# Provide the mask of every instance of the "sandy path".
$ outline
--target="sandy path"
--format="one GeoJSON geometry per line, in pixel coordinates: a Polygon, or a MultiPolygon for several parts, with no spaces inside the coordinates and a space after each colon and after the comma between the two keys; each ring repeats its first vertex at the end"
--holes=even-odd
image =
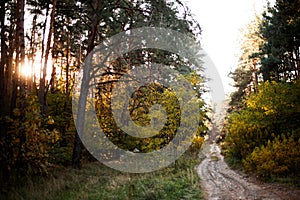
{"type": "Polygon", "coordinates": [[[277,194],[261,186],[249,181],[246,177],[238,174],[229,168],[225,162],[224,163],[223,157],[220,153],[220,148],[215,144],[210,144],[207,148],[205,153],[206,157],[197,168],[197,172],[201,178],[202,183],[202,187],[204,188],[208,200],[215,200],[219,199],[226,200],[241,199],[254,200],[258,200],[262,199],[267,200],[273,200],[286,199],[281,197],[277,194]]]}

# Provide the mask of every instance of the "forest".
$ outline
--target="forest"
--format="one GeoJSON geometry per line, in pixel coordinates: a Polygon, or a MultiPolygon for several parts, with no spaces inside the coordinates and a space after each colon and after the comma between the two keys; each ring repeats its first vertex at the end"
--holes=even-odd
{"type": "Polygon", "coordinates": [[[269,6],[262,16],[258,16],[244,28],[238,67],[230,75],[234,81],[234,86],[238,89],[231,96],[228,111],[222,131],[226,136],[226,141],[223,149],[226,156],[242,164],[245,169],[249,172],[255,173],[262,177],[269,179],[273,177],[295,177],[295,180],[299,180],[300,154],[299,155],[300,133],[299,125],[300,123],[300,83],[299,79],[300,75],[300,1],[280,1],[278,0],[274,6],[269,6]]]}
{"type": "MultiPolygon", "coordinates": [[[[191,11],[182,0],[1,0],[0,7],[1,40],[0,57],[0,199],[203,199],[204,195],[201,186],[200,179],[195,171],[195,166],[201,162],[205,137],[209,137],[214,121],[211,117],[214,110],[202,97],[208,92],[204,68],[198,49],[201,44],[201,25],[195,19],[191,11]],[[93,121],[88,111],[91,107],[95,109],[97,122],[109,140],[118,148],[131,152],[148,153],[159,151],[172,142],[179,130],[193,133],[189,140],[191,145],[183,155],[168,167],[155,172],[143,174],[132,174],[111,169],[95,159],[99,150],[103,153],[101,159],[107,162],[122,162],[123,157],[115,154],[111,149],[86,148],[82,140],[82,133],[87,122],[93,121]],[[98,61],[90,56],[100,47],[108,48],[111,37],[121,33],[131,35],[132,31],[143,27],[164,28],[165,35],[153,35],[154,41],[161,41],[175,31],[193,39],[194,43],[183,43],[175,38],[167,42],[185,49],[176,53],[151,47],[143,48],[131,48],[132,40],[125,44],[132,50],[112,60],[108,59],[103,62],[106,67],[100,77],[95,82],[92,100],[85,94],[84,107],[79,107],[74,118],[74,98],[76,101],[77,80],[83,80],[87,76],[80,74],[90,70],[87,59],[89,64],[98,61]],[[186,80],[193,95],[181,88],[179,92],[156,81],[138,88],[125,100],[129,102],[127,111],[136,126],[126,129],[132,132],[138,132],[135,127],[150,126],[152,122],[165,118],[157,135],[149,137],[134,137],[119,127],[118,122],[114,117],[113,107],[116,88],[125,90],[132,80],[118,81],[133,69],[149,70],[149,66],[157,63],[170,67],[181,76],[174,84],[181,83],[180,79],[186,80]],[[189,117],[182,119],[184,112],[189,117]],[[80,117],[87,117],[86,121],[82,121],[80,117]],[[184,57],[185,53],[193,55],[184,57]],[[184,104],[186,110],[181,109],[184,104]]],[[[243,30],[238,66],[229,75],[234,81],[235,92],[230,95],[225,118],[219,131],[223,139],[220,143],[225,160],[232,166],[237,165],[248,173],[257,175],[265,180],[284,178],[290,178],[295,185],[300,185],[300,82],[300,0],[276,0],[275,5],[269,4],[264,13],[255,17],[243,30]]],[[[101,145],[103,138],[92,135],[87,137],[90,144],[101,145]]],[[[158,73],[161,77],[175,79],[169,73],[158,73]]],[[[114,44],[112,54],[125,46],[114,44]]],[[[126,117],[120,105],[117,109],[121,114],[121,119],[126,117]]],[[[150,136],[151,132],[145,129],[142,134],[150,136]]],[[[90,126],[88,131],[93,131],[94,126],[90,126]]],[[[81,94],[78,102],[82,103],[81,94]]],[[[147,46],[143,40],[142,45],[147,46]]]]}
{"type": "MultiPolygon", "coordinates": [[[[101,164],[94,164],[96,160],[93,155],[96,151],[87,150],[82,143],[80,136],[84,123],[79,116],[84,110],[78,110],[78,117],[74,119],[72,111],[72,95],[76,89],[76,80],[79,76],[81,69],[89,69],[84,62],[97,46],[109,41],[108,39],[117,34],[142,27],[160,27],[187,35],[194,40],[195,45],[200,44],[199,37],[201,33],[200,26],[184,3],[180,1],[124,0],[24,0],[3,0],[1,4],[1,49],[0,78],[0,157],[2,194],[4,199],[14,199],[67,198],[57,195],[61,190],[74,191],[69,198],[86,198],[75,193],[77,185],[64,175],[64,171],[75,170],[70,174],[80,180],[88,173],[99,176],[97,184],[107,186],[107,178],[120,175],[101,164]],[[42,184],[50,187],[39,193],[34,193],[35,188],[41,188],[42,184]],[[64,181],[63,185],[50,182],[64,181]],[[103,173],[108,173],[107,177],[103,178],[103,173]],[[48,194],[50,190],[55,192],[48,194]]],[[[159,83],[153,82],[139,88],[129,98],[129,108],[130,116],[136,124],[142,126],[150,124],[149,112],[156,119],[166,114],[167,120],[159,134],[153,137],[139,138],[128,135],[118,127],[111,110],[113,91],[116,87],[125,88],[126,82],[117,83],[120,78],[130,70],[141,65],[142,67],[156,63],[171,66],[190,84],[195,95],[190,99],[197,106],[195,119],[190,118],[186,123],[194,120],[198,122],[193,130],[193,143],[190,149],[190,156],[200,149],[204,135],[208,128],[206,124],[208,107],[201,97],[205,90],[202,66],[196,66],[188,59],[165,50],[152,48],[141,48],[132,50],[113,60],[102,61],[108,66],[96,82],[94,100],[98,121],[107,138],[119,148],[130,151],[138,150],[141,154],[161,149],[173,139],[180,123],[185,123],[178,117],[182,113],[178,103],[180,101],[173,90],[159,83]],[[149,109],[155,104],[161,104],[166,113],[149,109]]],[[[177,188],[188,184],[191,190],[181,191],[183,196],[190,192],[198,197],[202,192],[193,187],[200,181],[193,178],[195,173],[189,169],[182,172],[178,168],[191,165],[178,161],[170,169],[163,170],[163,174],[170,174],[169,186],[174,183],[177,188]],[[191,177],[185,180],[179,177],[187,173],[191,177]],[[177,179],[182,181],[177,184],[177,179]]],[[[108,162],[112,162],[122,158],[113,155],[111,150],[100,149],[103,155],[102,159],[108,162]]],[[[134,190],[135,185],[130,181],[125,192],[128,197],[140,192],[141,188],[134,190]]],[[[128,182],[130,178],[142,181],[143,177],[138,179],[125,173],[120,177],[128,182]]],[[[180,90],[180,96],[186,97],[187,91],[180,90]]],[[[88,184],[91,179],[82,179],[83,184],[88,184]]],[[[157,181],[161,180],[162,175],[157,174],[157,181]]],[[[173,38],[173,44],[181,43],[173,38]]],[[[163,191],[154,195],[166,195],[163,191]]],[[[156,35],[156,40],[161,36],[156,35]]],[[[191,44],[179,44],[186,46],[191,44]]],[[[114,189],[110,195],[114,195],[114,189]]],[[[102,189],[104,193],[108,190],[102,189]]]]}

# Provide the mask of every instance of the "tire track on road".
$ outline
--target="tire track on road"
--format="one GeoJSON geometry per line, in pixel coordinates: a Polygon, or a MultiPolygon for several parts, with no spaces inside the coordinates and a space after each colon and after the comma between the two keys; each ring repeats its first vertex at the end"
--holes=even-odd
{"type": "Polygon", "coordinates": [[[224,161],[223,157],[220,153],[220,148],[215,144],[211,144],[209,152],[206,155],[206,157],[196,169],[201,179],[202,187],[204,188],[208,200],[231,200],[235,199],[252,200],[262,200],[260,199],[269,200],[280,200],[281,198],[275,194],[268,191],[253,183],[247,181],[240,175],[231,170],[228,166],[224,161]]]}

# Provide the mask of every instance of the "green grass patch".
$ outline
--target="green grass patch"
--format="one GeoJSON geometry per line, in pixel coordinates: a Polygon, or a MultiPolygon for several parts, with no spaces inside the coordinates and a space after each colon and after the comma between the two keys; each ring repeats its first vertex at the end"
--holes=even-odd
{"type": "Polygon", "coordinates": [[[32,177],[22,181],[18,184],[10,187],[6,187],[1,189],[0,199],[12,199],[17,200],[21,199],[40,200],[85,200],[120,199],[124,200],[129,199],[143,200],[160,199],[204,199],[200,184],[200,180],[194,169],[195,165],[199,163],[199,160],[187,155],[185,155],[169,167],[155,172],[144,174],[135,174],[123,173],[109,168],[97,162],[85,164],[81,170],[77,170],[65,167],[60,168],[56,168],[46,177],[32,177]]]}
{"type": "Polygon", "coordinates": [[[228,165],[231,169],[236,170],[243,170],[243,166],[242,161],[234,157],[229,156],[225,156],[224,159],[224,160],[228,165]]]}
{"type": "Polygon", "coordinates": [[[219,159],[217,156],[213,155],[211,157],[211,161],[218,161],[219,159]]]}

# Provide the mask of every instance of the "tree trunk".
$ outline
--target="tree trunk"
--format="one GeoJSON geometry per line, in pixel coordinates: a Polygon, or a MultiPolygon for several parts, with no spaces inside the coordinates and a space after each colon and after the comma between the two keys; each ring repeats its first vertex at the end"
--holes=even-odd
{"type": "MultiPolygon", "coordinates": [[[[18,47],[20,52],[19,56],[19,72],[21,72],[23,67],[24,67],[25,57],[25,48],[24,27],[24,18],[25,0],[18,0],[17,4],[19,14],[18,25],[17,24],[18,30],[17,29],[18,34],[17,37],[19,37],[20,46],[18,47]]],[[[19,75],[20,101],[20,110],[21,112],[19,120],[22,125],[25,121],[26,98],[25,89],[25,77],[24,75],[20,73],[19,75]]],[[[25,164],[24,158],[23,156],[26,152],[26,130],[22,130],[25,128],[20,129],[20,144],[19,150],[20,148],[19,156],[20,154],[19,160],[19,164],[21,170],[25,164]]]]}
{"type": "MultiPolygon", "coordinates": [[[[0,36],[1,34],[1,51],[0,70],[0,105],[5,105],[7,97],[5,87],[6,83],[5,82],[5,77],[6,69],[5,71],[7,60],[7,49],[6,44],[5,29],[6,31],[5,24],[5,14],[6,10],[5,8],[6,0],[2,0],[0,6],[0,15],[1,31],[0,36]]],[[[7,105],[5,106],[0,106],[0,117],[3,117],[8,114],[8,112],[7,105]]],[[[4,126],[0,125],[0,132],[3,133],[1,130],[4,126]]],[[[0,122],[1,124],[1,120],[0,122]]]]}
{"type": "Polygon", "coordinates": [[[15,32],[14,25],[10,25],[9,29],[8,42],[7,52],[7,56],[5,60],[6,61],[5,78],[5,92],[4,90],[5,97],[4,101],[5,99],[4,105],[6,105],[7,113],[10,114],[12,109],[11,101],[13,90],[13,75],[14,77],[13,70],[14,72],[13,65],[13,57],[15,50],[15,32]]]}
{"type": "MultiPolygon", "coordinates": [[[[7,135],[6,128],[6,124],[4,120],[3,120],[5,116],[9,114],[8,112],[7,105],[5,105],[7,97],[5,88],[5,70],[7,53],[5,33],[5,14],[6,10],[5,7],[6,1],[2,0],[0,4],[0,12],[1,34],[0,32],[1,38],[1,50],[0,71],[0,141],[5,141],[6,133],[7,135]]],[[[0,177],[6,182],[8,179],[8,169],[6,165],[4,160],[0,160],[0,177]]],[[[0,149],[5,150],[5,148],[4,144],[0,144],[0,149]]]]}
{"type": "Polygon", "coordinates": [[[16,27],[15,42],[13,47],[15,51],[15,60],[13,77],[12,82],[12,91],[11,106],[10,113],[11,111],[11,116],[13,116],[13,110],[17,107],[16,102],[17,104],[17,100],[19,81],[21,68],[20,63],[21,44],[20,35],[22,34],[21,27],[21,10],[20,12],[21,6],[21,1],[19,0],[17,2],[16,15],[15,13],[16,21],[16,27]]]}
{"type": "Polygon", "coordinates": [[[257,70],[258,72],[257,67],[257,63],[256,59],[253,59],[253,68],[254,78],[253,82],[254,88],[254,93],[257,93],[258,91],[258,77],[257,72],[258,74],[257,70]]]}
{"type": "Polygon", "coordinates": [[[47,68],[48,56],[50,51],[50,47],[52,35],[54,19],[54,17],[56,5],[57,0],[53,0],[53,5],[51,15],[49,31],[48,36],[47,45],[45,55],[44,54],[44,44],[46,27],[49,5],[48,5],[47,9],[45,22],[44,27],[42,45],[42,55],[41,59],[42,69],[40,76],[40,86],[39,97],[41,113],[43,116],[45,113],[45,87],[47,72],[47,68]],[[43,61],[43,57],[44,59],[44,64],[43,61]]]}
{"type": "Polygon", "coordinates": [[[30,40],[30,49],[29,53],[28,58],[30,64],[31,70],[31,75],[28,81],[28,91],[33,91],[34,87],[33,88],[34,84],[36,87],[35,77],[34,62],[36,50],[37,48],[35,43],[36,27],[36,23],[37,15],[35,14],[33,18],[32,24],[32,28],[30,40]]]}
{"type": "Polygon", "coordinates": [[[297,46],[295,51],[296,61],[296,78],[299,78],[300,76],[300,47],[297,46]]]}
{"type": "MultiPolygon", "coordinates": [[[[81,167],[82,147],[82,143],[79,134],[82,134],[84,127],[85,110],[87,97],[88,95],[88,88],[86,87],[89,83],[90,81],[89,66],[86,66],[83,70],[83,78],[82,83],[78,105],[78,109],[76,123],[77,132],[75,133],[74,146],[73,148],[72,163],[73,168],[78,169],[82,168],[81,167]]],[[[93,9],[95,13],[94,14],[92,19],[94,19],[93,25],[91,28],[89,37],[89,41],[87,51],[87,55],[93,50],[94,46],[94,42],[96,37],[98,26],[99,21],[96,13],[99,9],[99,4],[98,0],[93,0],[93,9]]]]}

